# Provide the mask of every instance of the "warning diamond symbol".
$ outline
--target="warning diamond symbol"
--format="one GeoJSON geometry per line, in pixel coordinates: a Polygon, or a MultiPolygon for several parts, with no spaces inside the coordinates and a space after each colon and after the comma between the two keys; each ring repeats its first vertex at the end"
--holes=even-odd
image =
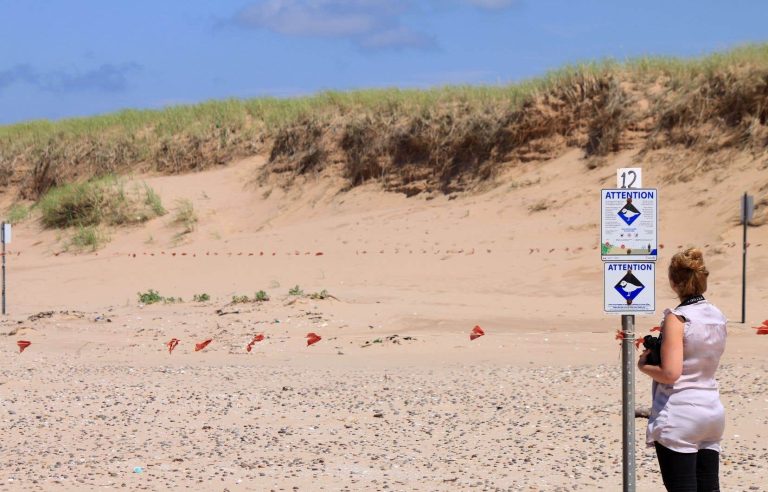
{"type": "Polygon", "coordinates": [[[632,199],[628,197],[627,202],[623,208],[618,212],[619,217],[628,225],[632,225],[632,224],[641,214],[639,210],[632,204],[632,199]]]}
{"type": "Polygon", "coordinates": [[[626,300],[628,305],[646,288],[635,275],[634,275],[630,269],[627,273],[614,287],[619,294],[626,300]]]}

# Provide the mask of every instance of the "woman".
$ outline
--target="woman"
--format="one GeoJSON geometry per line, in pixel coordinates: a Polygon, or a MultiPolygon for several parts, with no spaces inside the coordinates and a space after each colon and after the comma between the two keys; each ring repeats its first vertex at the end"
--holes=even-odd
{"type": "Polygon", "coordinates": [[[662,324],[661,364],[657,366],[647,364],[648,349],[641,354],[638,361],[638,369],[652,378],[653,405],[649,419],[646,441],[649,446],[655,446],[664,484],[668,491],[719,491],[719,479],[718,475],[720,444],[724,429],[724,410],[719,398],[718,385],[714,377],[726,340],[726,319],[719,309],[703,298],[709,273],[704,264],[702,252],[694,247],[673,255],[669,269],[669,282],[682,303],[674,309],[667,309],[662,324]]]}

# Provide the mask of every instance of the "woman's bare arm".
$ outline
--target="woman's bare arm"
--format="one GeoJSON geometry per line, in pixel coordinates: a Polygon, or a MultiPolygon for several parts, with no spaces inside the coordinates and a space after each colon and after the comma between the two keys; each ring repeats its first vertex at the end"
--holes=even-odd
{"type": "Polygon", "coordinates": [[[663,325],[663,340],[661,348],[661,364],[658,366],[646,365],[647,351],[642,354],[638,361],[638,369],[652,378],[656,381],[663,384],[672,384],[679,379],[682,373],[683,357],[683,342],[684,324],[683,319],[670,312],[665,318],[663,325]]]}

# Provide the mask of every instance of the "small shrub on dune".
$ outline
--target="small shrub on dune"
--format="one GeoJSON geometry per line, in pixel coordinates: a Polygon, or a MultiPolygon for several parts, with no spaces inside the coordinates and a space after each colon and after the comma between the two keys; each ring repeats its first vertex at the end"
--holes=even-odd
{"type": "Polygon", "coordinates": [[[165,213],[158,195],[146,184],[142,187],[134,186],[127,190],[123,181],[110,176],[79,183],[68,184],[50,189],[39,202],[41,213],[41,220],[44,226],[50,228],[64,228],[74,226],[84,227],[102,224],[117,226],[127,224],[141,223],[165,213]]]}
{"type": "Polygon", "coordinates": [[[331,297],[327,290],[324,289],[319,292],[314,292],[309,295],[310,299],[317,300],[324,300],[330,297],[331,297]]]}
{"type": "Polygon", "coordinates": [[[195,230],[198,218],[191,200],[187,199],[178,199],[176,202],[176,209],[173,221],[174,224],[182,226],[182,234],[187,234],[192,232],[195,230]]]}
{"type": "Polygon", "coordinates": [[[167,211],[162,204],[160,196],[148,185],[144,184],[145,199],[144,204],[153,212],[155,216],[161,216],[166,215],[167,211]]]}
{"type": "Polygon", "coordinates": [[[72,226],[89,226],[101,223],[106,201],[103,180],[69,184],[53,188],[43,196],[39,203],[41,214],[41,219],[44,226],[50,228],[64,228],[72,226]]]}
{"type": "Polygon", "coordinates": [[[243,304],[252,302],[252,298],[251,300],[247,295],[234,295],[232,298],[232,304],[243,304]]]}
{"type": "Polygon", "coordinates": [[[7,211],[7,222],[15,225],[22,222],[28,218],[31,212],[30,208],[22,204],[15,204],[7,211]]]}
{"type": "Polygon", "coordinates": [[[109,241],[109,236],[97,226],[89,225],[91,226],[79,226],[70,239],[69,246],[73,247],[78,250],[86,250],[95,251],[109,241]]]}
{"type": "Polygon", "coordinates": [[[139,303],[147,305],[158,303],[169,304],[184,303],[183,299],[180,297],[172,297],[174,296],[167,297],[160,295],[159,292],[152,289],[147,290],[149,291],[143,292],[139,292],[138,297],[139,303]]]}
{"type": "Polygon", "coordinates": [[[300,288],[301,287],[297,285],[290,289],[289,290],[288,294],[291,296],[302,296],[304,295],[304,291],[300,288]]]}
{"type": "Polygon", "coordinates": [[[152,289],[147,290],[149,291],[143,292],[139,292],[138,297],[139,303],[147,305],[152,304],[160,302],[164,299],[159,293],[159,292],[152,289]]]}

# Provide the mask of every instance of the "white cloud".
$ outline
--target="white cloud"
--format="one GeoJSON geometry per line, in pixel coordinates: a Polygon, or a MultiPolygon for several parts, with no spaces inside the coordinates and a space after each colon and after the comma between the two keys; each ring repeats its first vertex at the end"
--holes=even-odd
{"type": "Polygon", "coordinates": [[[234,16],[234,21],[239,25],[250,28],[264,29],[285,35],[332,38],[348,38],[358,46],[368,49],[411,48],[423,49],[434,46],[434,39],[424,33],[420,33],[401,24],[401,17],[414,4],[408,0],[268,0],[244,8],[234,16]]]}
{"type": "Polygon", "coordinates": [[[82,91],[96,91],[116,93],[123,92],[128,89],[130,76],[142,70],[141,66],[135,63],[125,63],[121,64],[104,64],[86,71],[70,72],[55,69],[45,71],[37,69],[29,65],[17,65],[8,69],[0,70],[0,90],[14,84],[21,84],[31,86],[51,93],[66,93],[82,91]]]}
{"type": "Polygon", "coordinates": [[[483,9],[492,10],[498,10],[510,7],[519,2],[516,0],[466,0],[469,4],[483,9]]]}

